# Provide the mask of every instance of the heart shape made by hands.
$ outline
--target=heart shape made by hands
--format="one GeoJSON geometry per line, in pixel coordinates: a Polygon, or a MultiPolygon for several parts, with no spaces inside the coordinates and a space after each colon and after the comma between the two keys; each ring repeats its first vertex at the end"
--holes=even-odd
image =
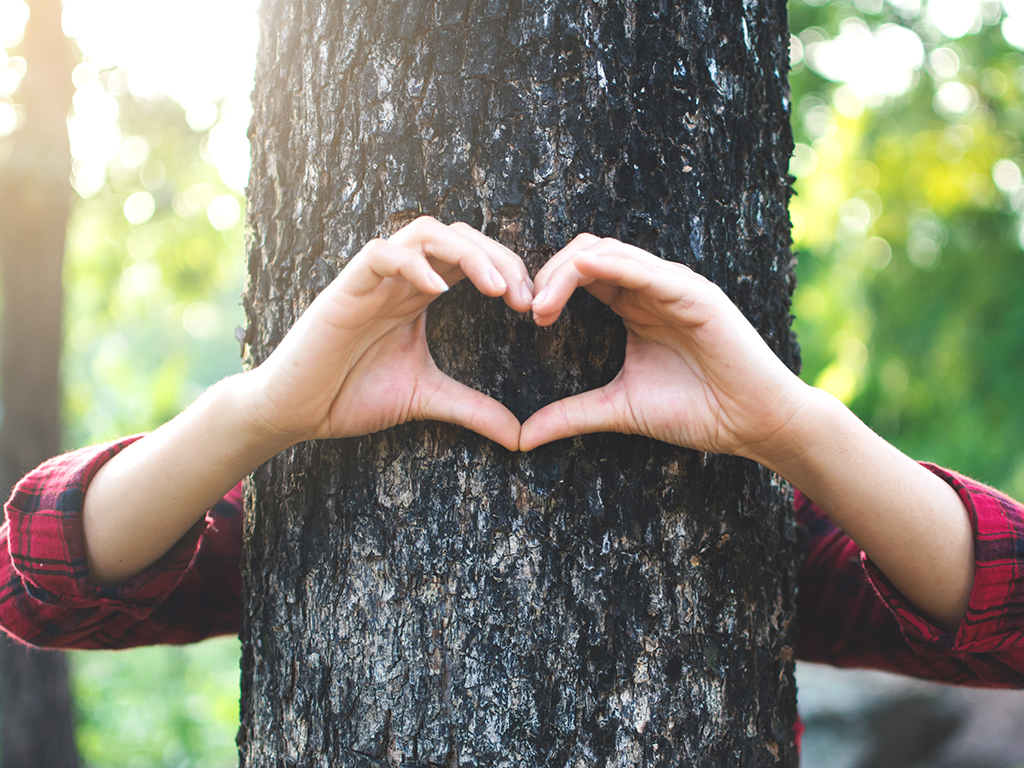
{"type": "Polygon", "coordinates": [[[548,327],[539,327],[529,316],[516,313],[500,302],[482,295],[467,281],[462,281],[427,310],[427,333],[430,349],[439,368],[453,378],[488,395],[504,405],[522,422],[545,405],[606,384],[614,378],[624,363],[626,333],[621,319],[602,303],[584,291],[579,291],[570,299],[557,323],[548,327]]]}

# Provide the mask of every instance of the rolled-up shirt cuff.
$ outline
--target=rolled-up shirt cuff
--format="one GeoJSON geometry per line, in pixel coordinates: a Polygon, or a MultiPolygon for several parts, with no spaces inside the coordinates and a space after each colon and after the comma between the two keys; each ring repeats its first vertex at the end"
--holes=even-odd
{"type": "Polygon", "coordinates": [[[862,553],[862,561],[872,585],[897,619],[907,641],[913,645],[937,646],[956,653],[984,653],[997,652],[1021,642],[1024,635],[1024,506],[994,489],[949,470],[925,463],[925,467],[951,485],[958,494],[970,519],[975,539],[975,574],[966,614],[955,632],[945,632],[922,616],[895,588],[879,569],[862,553]]]}
{"type": "Polygon", "coordinates": [[[202,518],[158,561],[123,584],[98,588],[89,583],[82,514],[86,492],[92,479],[103,465],[142,435],[137,435],[100,445],[81,449],[51,459],[30,473],[17,484],[6,507],[11,564],[23,580],[27,596],[42,603],[58,605],[63,609],[89,608],[99,604],[143,618],[179,583],[195,552],[206,523],[202,518]]]}

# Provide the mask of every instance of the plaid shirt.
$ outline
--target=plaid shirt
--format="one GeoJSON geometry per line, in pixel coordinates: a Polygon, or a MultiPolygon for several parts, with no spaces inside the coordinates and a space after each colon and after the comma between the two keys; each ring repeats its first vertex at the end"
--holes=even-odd
{"type": "MultiPolygon", "coordinates": [[[[137,437],[77,451],[52,459],[20,481],[6,507],[7,521],[0,530],[0,625],[15,637],[32,644],[55,647],[118,648],[157,643],[186,643],[237,631],[240,621],[240,578],[238,567],[242,534],[241,492],[237,486],[155,564],[122,586],[98,588],[88,584],[80,514],[87,485],[102,464],[137,437]]],[[[948,471],[925,465],[957,490],[971,517],[976,536],[976,574],[966,617],[955,633],[944,633],[917,613],[855,545],[805,497],[796,493],[796,517],[808,533],[808,547],[799,579],[797,657],[843,666],[869,667],[953,683],[999,687],[1024,687],[1024,554],[1024,506],[987,487],[948,471]]]]}

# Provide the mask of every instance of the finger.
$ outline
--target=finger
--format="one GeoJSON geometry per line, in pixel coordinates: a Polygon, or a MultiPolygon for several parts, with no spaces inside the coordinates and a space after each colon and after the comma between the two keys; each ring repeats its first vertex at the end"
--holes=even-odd
{"type": "Polygon", "coordinates": [[[626,430],[607,386],[551,403],[529,417],[521,428],[519,446],[520,451],[527,451],[544,444],[576,435],[600,432],[621,432],[626,430]]]}
{"type": "Polygon", "coordinates": [[[621,289],[632,290],[661,302],[680,302],[695,290],[704,291],[711,287],[710,283],[684,266],[666,261],[644,250],[610,238],[594,239],[569,253],[569,257],[553,271],[535,299],[533,307],[535,321],[540,325],[548,325],[556,320],[575,287],[584,287],[606,304],[613,305],[621,289]]]}
{"type": "Polygon", "coordinates": [[[550,279],[551,274],[572,258],[575,253],[582,249],[599,241],[598,237],[589,233],[581,233],[551,257],[539,271],[535,279],[535,293],[539,293],[550,279]]]}
{"type": "Polygon", "coordinates": [[[460,425],[500,444],[511,451],[518,450],[520,427],[518,419],[503,405],[494,399],[447,376],[435,367],[430,374],[425,374],[421,384],[423,394],[419,396],[413,414],[413,419],[434,420],[460,425]]]}
{"type": "Polygon", "coordinates": [[[596,248],[611,249],[625,258],[638,258],[637,254],[643,254],[657,261],[655,256],[611,238],[600,238],[587,232],[578,236],[552,258],[538,274],[536,296],[532,308],[535,322],[542,327],[556,322],[569,298],[577,288],[582,287],[606,304],[612,304],[620,289],[614,287],[594,284],[592,277],[579,272],[574,263],[577,256],[596,248]]]}
{"type": "Polygon", "coordinates": [[[564,248],[553,256],[538,274],[536,283],[537,291],[531,308],[535,323],[540,326],[551,325],[558,319],[566,303],[578,287],[587,287],[592,280],[582,275],[573,265],[574,256],[585,248],[593,246],[601,240],[595,236],[586,233],[576,237],[564,248]]]}
{"type": "Polygon", "coordinates": [[[663,302],[673,302],[683,300],[696,289],[711,287],[711,283],[684,266],[662,260],[642,250],[619,243],[610,243],[604,241],[577,253],[573,258],[573,266],[586,279],[643,293],[663,302]]]}
{"type": "Polygon", "coordinates": [[[450,227],[477,244],[489,254],[495,267],[503,277],[508,286],[504,298],[507,304],[517,311],[524,312],[529,310],[533,299],[534,284],[529,275],[526,266],[519,255],[466,223],[456,221],[450,227]]]}
{"type": "Polygon", "coordinates": [[[621,289],[615,286],[608,285],[598,282],[593,282],[588,285],[583,286],[587,291],[603,303],[607,305],[611,305],[616,297],[620,294],[621,289]]]}
{"type": "Polygon", "coordinates": [[[670,264],[662,259],[638,247],[629,245],[613,238],[600,238],[590,233],[584,233],[579,235],[550,259],[539,272],[536,278],[537,294],[548,284],[556,272],[564,268],[578,253],[596,250],[611,252],[626,258],[636,259],[652,264],[670,264]]]}
{"type": "Polygon", "coordinates": [[[456,283],[465,275],[480,292],[493,297],[503,296],[508,289],[508,284],[494,265],[488,253],[477,243],[458,231],[447,226],[430,217],[420,217],[390,237],[388,242],[421,252],[432,259],[455,268],[449,272],[439,267],[437,271],[442,273],[449,285],[456,283]]]}
{"type": "Polygon", "coordinates": [[[387,278],[402,277],[419,290],[432,295],[438,295],[448,290],[448,283],[433,269],[425,255],[420,252],[380,239],[376,239],[369,242],[342,273],[345,279],[345,287],[352,295],[363,296],[377,287],[387,278]]]}

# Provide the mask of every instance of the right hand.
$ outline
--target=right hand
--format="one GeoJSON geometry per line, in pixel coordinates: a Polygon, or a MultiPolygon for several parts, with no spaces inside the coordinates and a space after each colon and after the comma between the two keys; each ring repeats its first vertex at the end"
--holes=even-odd
{"type": "Polygon", "coordinates": [[[423,216],[388,238],[370,241],[311,304],[267,360],[250,373],[252,418],[270,440],[285,446],[308,439],[364,435],[409,421],[430,419],[462,425],[513,450],[517,450],[520,424],[514,415],[497,401],[446,376],[434,365],[425,336],[425,310],[435,298],[466,276],[486,296],[501,297],[513,309],[524,313],[531,308],[533,284],[519,256],[464,223],[447,225],[423,216]]]}
{"type": "Polygon", "coordinates": [[[536,279],[537,296],[532,307],[536,323],[543,326],[554,324],[575,288],[583,287],[622,317],[627,331],[625,363],[616,378],[606,386],[555,402],[535,413],[523,424],[519,449],[528,450],[545,443],[577,434],[604,431],[639,434],[688,448],[759,458],[770,442],[772,451],[801,404],[807,387],[774,355],[754,328],[716,285],[687,268],[613,239],[583,233],[545,264],[536,279]]]}

